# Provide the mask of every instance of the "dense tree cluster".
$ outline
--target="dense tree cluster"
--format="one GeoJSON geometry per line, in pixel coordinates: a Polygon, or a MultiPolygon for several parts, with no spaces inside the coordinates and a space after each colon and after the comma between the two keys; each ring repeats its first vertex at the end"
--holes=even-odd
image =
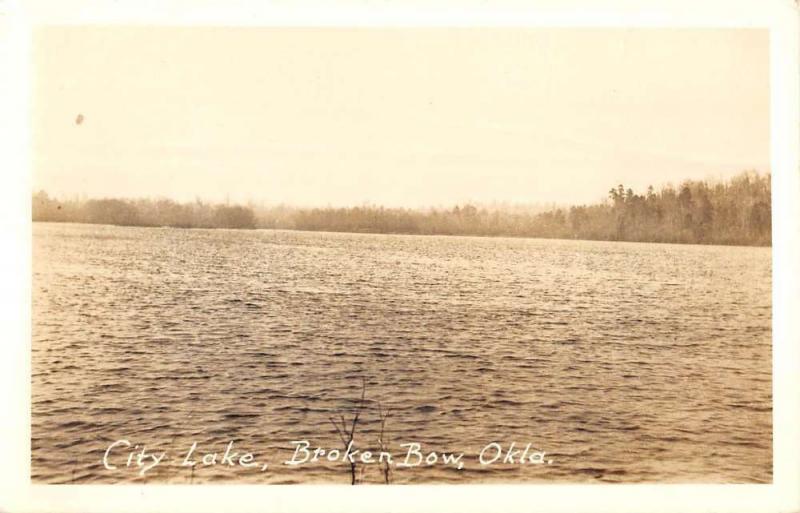
{"type": "Polygon", "coordinates": [[[181,204],[168,200],[119,200],[57,201],[41,191],[33,197],[33,221],[60,221],[145,226],[167,226],[191,228],[264,228],[346,232],[502,236],[714,244],[771,245],[771,193],[770,176],[747,171],[726,182],[686,181],[677,188],[668,185],[657,191],[651,186],[642,195],[620,185],[610,190],[606,201],[597,204],[548,209],[544,211],[464,205],[448,209],[416,210],[367,206],[346,208],[304,208],[211,205],[200,202],[181,204]]]}
{"type": "Polygon", "coordinates": [[[771,245],[771,192],[770,175],[761,176],[754,173],[744,173],[726,182],[711,184],[704,181],[685,181],[678,189],[668,186],[657,192],[651,187],[642,196],[621,185],[609,191],[610,204],[604,209],[593,207],[573,207],[569,213],[571,236],[579,238],[635,241],[728,244],[771,245]]]}

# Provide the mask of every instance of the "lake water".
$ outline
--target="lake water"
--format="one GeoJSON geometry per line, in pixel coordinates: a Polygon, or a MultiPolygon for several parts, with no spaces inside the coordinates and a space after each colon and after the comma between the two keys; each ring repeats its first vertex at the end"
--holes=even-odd
{"type": "MultiPolygon", "coordinates": [[[[33,481],[50,483],[151,482],[350,483],[348,464],[324,460],[295,467],[281,464],[293,456],[292,441],[307,440],[315,446],[338,449],[341,444],[329,419],[354,408],[365,379],[367,400],[354,436],[357,448],[378,447],[378,403],[390,411],[383,438],[402,461],[407,443],[420,442],[423,451],[464,453],[462,470],[443,464],[392,469],[392,482],[770,482],[772,478],[771,313],[771,249],[757,248],[496,238],[344,234],[279,231],[182,230],[37,223],[33,226],[32,471],[33,481]],[[194,441],[198,452],[224,451],[230,440],[268,469],[216,465],[184,467],[181,461],[194,441]],[[111,454],[116,471],[102,465],[107,446],[122,438],[151,452],[167,451],[167,458],[143,476],[125,466],[128,451],[119,446],[111,454]],[[545,452],[548,463],[480,465],[478,453],[491,442],[545,452]]],[[[379,465],[362,465],[364,482],[381,482],[379,465]]]]}

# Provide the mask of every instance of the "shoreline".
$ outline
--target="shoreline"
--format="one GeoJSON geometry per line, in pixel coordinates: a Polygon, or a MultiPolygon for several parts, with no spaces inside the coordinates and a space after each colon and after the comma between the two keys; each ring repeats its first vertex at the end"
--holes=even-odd
{"type": "Polygon", "coordinates": [[[707,246],[757,248],[772,248],[774,244],[745,244],[739,243],[659,241],[655,240],[621,240],[597,238],[572,238],[502,234],[463,234],[441,233],[391,232],[369,231],[344,231],[316,230],[296,228],[275,228],[265,227],[243,228],[163,226],[116,224],[106,223],[91,223],[68,221],[50,221],[32,220],[31,224],[54,224],[92,226],[110,226],[126,228],[157,229],[186,230],[229,231],[256,232],[260,231],[283,232],[321,233],[340,234],[367,235],[417,236],[422,237],[453,237],[495,239],[505,238],[511,239],[549,240],[645,244],[658,244],[684,246],[707,246]]]}

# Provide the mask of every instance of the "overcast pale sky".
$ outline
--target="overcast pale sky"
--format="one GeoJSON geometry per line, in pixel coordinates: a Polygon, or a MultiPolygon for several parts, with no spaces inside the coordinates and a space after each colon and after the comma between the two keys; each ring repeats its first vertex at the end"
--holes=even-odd
{"type": "Polygon", "coordinates": [[[690,178],[724,178],[745,169],[769,171],[769,83],[768,32],[750,29],[427,29],[113,28],[42,28],[35,38],[34,143],[34,187],[61,196],[161,197],[317,205],[383,204],[389,206],[439,206],[460,202],[579,203],[599,201],[610,187],[621,182],[637,189],[690,178]]]}

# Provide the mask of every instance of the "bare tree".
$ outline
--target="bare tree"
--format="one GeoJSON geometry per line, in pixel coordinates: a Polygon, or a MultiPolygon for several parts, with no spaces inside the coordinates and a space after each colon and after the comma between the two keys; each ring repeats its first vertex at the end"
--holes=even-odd
{"type": "MultiPolygon", "coordinates": [[[[385,452],[388,453],[388,440],[385,433],[385,425],[390,413],[388,409],[384,410],[380,401],[378,404],[378,410],[380,422],[380,431],[378,440],[381,453],[385,452]]],[[[384,478],[384,483],[389,485],[391,480],[390,469],[390,465],[388,459],[383,459],[383,464],[382,471],[384,478]]]]}
{"type": "MultiPolygon", "coordinates": [[[[362,388],[361,397],[349,427],[344,415],[340,413],[338,421],[332,417],[329,417],[330,422],[332,423],[344,446],[346,452],[353,448],[354,436],[355,430],[361,413],[364,408],[365,403],[366,381],[362,376],[362,388]]],[[[350,458],[351,485],[356,485],[357,464],[354,458],[350,458]]]]}

